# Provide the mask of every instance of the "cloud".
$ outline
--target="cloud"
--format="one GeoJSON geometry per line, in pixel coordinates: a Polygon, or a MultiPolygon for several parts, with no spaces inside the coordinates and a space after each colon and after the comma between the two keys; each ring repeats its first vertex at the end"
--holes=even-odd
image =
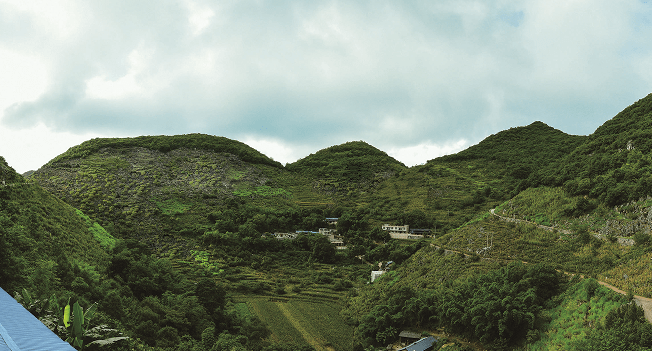
{"type": "MultiPolygon", "coordinates": [[[[568,1],[561,4],[538,0],[485,2],[472,0],[427,2],[351,1],[302,2],[284,1],[237,2],[194,0],[144,2],[99,0],[93,1],[31,2],[0,0],[0,54],[29,58],[25,62],[37,72],[21,83],[14,77],[19,92],[3,101],[1,123],[12,131],[44,124],[53,131],[110,135],[175,134],[197,132],[276,143],[280,158],[290,158],[286,145],[324,147],[361,138],[382,150],[422,150],[421,155],[434,154],[465,139],[473,143],[494,132],[539,120],[572,134],[587,134],[628,105],[647,94],[652,80],[651,22],[651,5],[639,1],[609,2],[568,1]]],[[[8,96],[13,88],[3,87],[0,96],[8,96]]]]}
{"type": "Polygon", "coordinates": [[[397,148],[393,148],[387,151],[388,154],[398,160],[402,161],[406,166],[411,167],[416,165],[423,164],[427,161],[441,156],[455,153],[461,151],[470,146],[467,140],[462,139],[457,141],[444,144],[437,144],[429,141],[421,143],[417,145],[397,148]]]}

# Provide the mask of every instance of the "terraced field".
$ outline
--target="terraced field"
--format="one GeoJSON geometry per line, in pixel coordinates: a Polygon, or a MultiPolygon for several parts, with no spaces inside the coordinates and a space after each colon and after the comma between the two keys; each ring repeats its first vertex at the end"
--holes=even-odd
{"type": "Polygon", "coordinates": [[[249,312],[259,317],[270,329],[272,333],[270,337],[271,341],[282,343],[310,344],[317,350],[352,350],[353,330],[339,314],[340,307],[335,303],[328,303],[302,298],[243,297],[242,300],[246,302],[249,312]]]}

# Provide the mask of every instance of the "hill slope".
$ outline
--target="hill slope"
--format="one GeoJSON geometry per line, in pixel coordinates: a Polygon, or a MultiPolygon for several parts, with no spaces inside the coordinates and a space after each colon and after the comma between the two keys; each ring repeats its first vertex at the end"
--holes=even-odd
{"type": "Polygon", "coordinates": [[[597,198],[611,206],[620,204],[652,194],[652,158],[648,155],[652,147],[652,93],[628,107],[598,128],[585,142],[571,153],[538,172],[531,180],[532,185],[546,184],[559,186],[563,185],[569,193],[597,198]]]}
{"type": "Polygon", "coordinates": [[[384,152],[362,141],[356,141],[330,147],[317,152],[286,166],[287,170],[318,180],[318,187],[321,192],[348,196],[367,191],[400,172],[407,169],[407,167],[384,152]]]}
{"type": "MultiPolygon", "coordinates": [[[[0,286],[11,293],[19,286],[31,286],[34,291],[42,291],[48,287],[39,286],[42,282],[37,279],[28,279],[29,276],[39,276],[35,272],[42,270],[41,274],[49,275],[53,265],[69,259],[90,264],[100,269],[108,264],[108,256],[104,248],[100,247],[100,242],[107,243],[111,238],[105,231],[87,218],[79,211],[43,190],[40,186],[28,183],[7,164],[4,158],[0,157],[0,258],[2,266],[0,270],[0,286]]],[[[62,284],[71,284],[67,281],[62,284]]]]}
{"type": "MultiPolygon", "coordinates": [[[[292,178],[280,165],[242,143],[224,138],[195,134],[193,135],[144,137],[120,139],[95,139],[72,148],[33,173],[30,178],[51,192],[95,218],[111,232],[121,237],[140,237],[153,239],[159,245],[174,244],[175,240],[169,234],[199,235],[208,230],[219,216],[217,211],[245,202],[254,202],[261,206],[265,203],[272,203],[275,208],[293,207],[292,192],[280,187],[292,178]]],[[[229,230],[237,231],[237,224],[229,230]]]]}

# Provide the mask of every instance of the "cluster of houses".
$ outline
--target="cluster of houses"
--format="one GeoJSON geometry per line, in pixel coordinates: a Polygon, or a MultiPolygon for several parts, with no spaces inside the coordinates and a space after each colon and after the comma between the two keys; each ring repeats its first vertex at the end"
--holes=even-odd
{"type": "Polygon", "coordinates": [[[277,232],[272,235],[279,240],[293,240],[297,238],[301,234],[320,234],[326,236],[332,245],[333,244],[338,249],[346,249],[342,236],[337,234],[337,230],[328,228],[319,228],[319,232],[307,231],[297,231],[293,233],[287,233],[277,232]]]}
{"type": "MultiPolygon", "coordinates": [[[[338,249],[346,249],[342,236],[337,234],[337,230],[329,228],[319,228],[319,232],[307,231],[297,231],[293,233],[281,232],[277,232],[272,235],[279,240],[293,240],[297,238],[299,234],[320,234],[326,236],[333,245],[338,249]]],[[[387,231],[392,239],[401,239],[418,240],[431,233],[430,229],[410,229],[409,225],[398,226],[396,225],[384,224],[381,228],[382,230],[387,231]]],[[[338,218],[326,218],[325,222],[330,225],[336,225],[338,218]]]]}

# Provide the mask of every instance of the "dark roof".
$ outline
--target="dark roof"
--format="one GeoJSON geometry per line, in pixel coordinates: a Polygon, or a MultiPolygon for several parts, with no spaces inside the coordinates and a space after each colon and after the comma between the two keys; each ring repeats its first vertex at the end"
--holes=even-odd
{"type": "Polygon", "coordinates": [[[421,334],[419,333],[407,331],[402,331],[399,335],[399,337],[404,338],[419,339],[421,338],[421,334]]]}
{"type": "Polygon", "coordinates": [[[411,228],[410,233],[430,233],[431,231],[431,229],[422,229],[414,228],[416,229],[412,229],[411,228]]]}
{"type": "Polygon", "coordinates": [[[400,351],[423,351],[427,350],[433,346],[433,344],[437,342],[437,341],[434,337],[430,336],[429,337],[423,338],[414,343],[411,344],[399,350],[400,351]]]}
{"type": "Polygon", "coordinates": [[[0,351],[26,351],[30,350],[47,351],[76,351],[71,345],[62,340],[8,294],[4,290],[0,288],[0,351]]]}

